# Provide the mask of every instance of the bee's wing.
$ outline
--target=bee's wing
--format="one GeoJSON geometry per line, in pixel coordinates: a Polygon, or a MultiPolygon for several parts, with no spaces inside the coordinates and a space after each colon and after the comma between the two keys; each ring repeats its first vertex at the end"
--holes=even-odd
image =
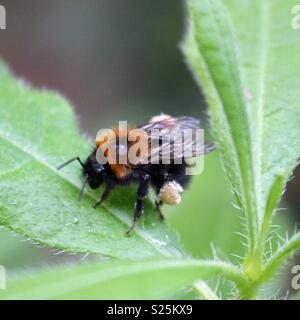
{"type": "Polygon", "coordinates": [[[169,117],[162,120],[148,123],[142,127],[149,137],[149,144],[151,144],[149,158],[152,162],[156,162],[163,158],[167,158],[171,160],[194,157],[205,154],[215,149],[215,145],[212,142],[204,144],[196,138],[196,129],[200,129],[200,124],[199,120],[188,116],[177,117],[179,118],[169,117]]]}
{"type": "Polygon", "coordinates": [[[163,130],[163,134],[165,135],[166,139],[170,133],[174,130],[179,130],[181,131],[185,129],[199,129],[200,127],[200,121],[197,119],[193,117],[187,116],[183,116],[179,117],[167,117],[162,120],[158,121],[150,122],[140,128],[144,129],[149,135],[153,129],[156,129],[163,130]]]}

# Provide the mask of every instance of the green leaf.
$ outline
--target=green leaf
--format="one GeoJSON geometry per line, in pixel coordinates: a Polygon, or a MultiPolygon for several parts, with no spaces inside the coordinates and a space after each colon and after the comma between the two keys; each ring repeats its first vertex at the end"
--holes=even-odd
{"type": "Polygon", "coordinates": [[[252,159],[252,149],[250,131],[250,126],[247,109],[247,104],[242,91],[242,83],[240,67],[238,60],[229,16],[221,1],[202,1],[193,0],[188,1],[190,17],[189,28],[185,43],[185,53],[197,80],[201,85],[205,93],[211,112],[212,124],[219,149],[223,158],[223,162],[239,204],[243,206],[249,218],[250,245],[253,246],[256,235],[256,220],[254,216],[253,204],[255,199],[253,195],[254,185],[252,159]]]}
{"type": "Polygon", "coordinates": [[[253,96],[249,102],[250,119],[252,126],[253,156],[256,187],[255,191],[258,205],[259,222],[263,232],[263,224],[268,217],[269,212],[274,211],[286,183],[298,161],[300,154],[300,110],[297,104],[300,97],[299,89],[300,83],[300,63],[299,58],[300,42],[299,33],[291,27],[292,9],[297,3],[293,0],[287,0],[242,1],[238,8],[233,0],[224,0],[232,18],[240,52],[240,60],[247,90],[253,96]]]}
{"type": "Polygon", "coordinates": [[[274,184],[279,180],[281,189],[290,176],[300,154],[300,110],[297,106],[300,96],[299,58],[300,42],[299,34],[291,28],[291,9],[295,2],[291,0],[267,0],[239,1],[238,6],[235,0],[216,1],[200,0],[187,0],[190,15],[189,28],[184,47],[185,53],[196,78],[205,92],[209,104],[214,132],[223,160],[225,168],[238,202],[243,208],[248,219],[250,250],[254,250],[263,221],[267,205],[275,206],[278,202],[280,194],[274,184]],[[273,194],[269,194],[276,189],[276,202],[273,194]],[[284,177],[278,180],[278,176],[284,177]]]}
{"type": "Polygon", "coordinates": [[[104,207],[93,210],[92,205],[100,196],[100,191],[88,192],[81,202],[77,202],[77,196],[82,183],[80,167],[75,163],[57,172],[56,167],[63,162],[75,156],[86,157],[91,149],[91,145],[79,133],[73,112],[66,100],[56,93],[33,89],[22,81],[15,80],[4,66],[0,64],[0,223],[19,233],[49,246],[68,251],[94,253],[129,259],[156,256],[182,256],[176,239],[164,223],[160,222],[158,216],[150,202],[146,202],[144,225],[142,220],[130,238],[125,236],[126,231],[131,224],[134,205],[135,191],[129,188],[116,191],[104,207]]]}
{"type": "Polygon", "coordinates": [[[173,296],[176,291],[190,286],[198,279],[202,279],[214,275],[222,274],[230,280],[234,281],[239,285],[245,285],[245,280],[240,271],[228,263],[185,259],[170,260],[162,260],[131,262],[115,262],[97,263],[73,266],[62,267],[25,276],[13,279],[9,277],[7,283],[7,289],[0,292],[0,298],[5,299],[150,299],[169,298],[173,296]]]}

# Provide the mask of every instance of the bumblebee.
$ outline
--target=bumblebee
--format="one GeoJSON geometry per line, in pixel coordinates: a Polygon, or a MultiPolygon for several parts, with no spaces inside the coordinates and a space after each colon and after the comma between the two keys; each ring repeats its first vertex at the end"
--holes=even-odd
{"type": "Polygon", "coordinates": [[[190,165],[187,159],[203,155],[215,149],[214,143],[211,142],[203,144],[199,147],[193,134],[185,141],[177,138],[186,130],[195,130],[200,128],[200,123],[197,119],[188,116],[174,117],[162,114],[154,117],[146,124],[138,127],[133,127],[123,130],[116,128],[111,130],[113,135],[100,134],[96,139],[96,145],[92,152],[83,163],[79,157],[72,158],[57,168],[60,169],[74,161],[78,161],[82,168],[82,173],[84,180],[79,196],[81,199],[87,184],[92,189],[96,189],[104,184],[104,190],[99,201],[92,206],[96,208],[102,204],[107,198],[112,190],[118,186],[126,186],[133,183],[138,185],[134,210],[133,221],[131,226],[127,232],[127,236],[131,234],[143,212],[144,200],[147,196],[151,186],[156,194],[155,206],[162,220],[164,218],[161,209],[162,204],[174,205],[179,204],[181,200],[181,194],[188,185],[190,180],[191,176],[186,174],[186,170],[190,165]],[[144,148],[140,148],[135,154],[139,156],[137,161],[133,160],[128,157],[128,151],[131,147],[135,147],[140,140],[140,137],[136,139],[129,139],[130,133],[139,128],[145,134],[144,138],[144,148]],[[99,154],[106,158],[106,163],[99,161],[99,154]],[[109,151],[108,144],[113,144],[113,151],[109,151]],[[168,160],[164,162],[166,154],[168,156],[168,160]],[[112,158],[112,153],[116,156],[112,158]]]}

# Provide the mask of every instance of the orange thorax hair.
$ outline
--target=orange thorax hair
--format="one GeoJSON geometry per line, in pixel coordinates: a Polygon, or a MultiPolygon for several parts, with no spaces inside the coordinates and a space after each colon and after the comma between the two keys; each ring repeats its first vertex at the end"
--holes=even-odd
{"type": "MultiPolygon", "coordinates": [[[[117,178],[121,179],[126,177],[130,172],[136,163],[132,163],[128,157],[128,150],[140,141],[139,134],[141,129],[137,129],[134,127],[128,127],[127,130],[118,128],[111,129],[99,134],[96,139],[96,147],[101,149],[102,154],[106,157],[108,163],[111,169],[115,174],[117,178]],[[125,150],[126,154],[122,156],[123,161],[120,161],[120,147],[121,143],[125,141],[127,145],[127,149],[125,146],[125,150]],[[110,152],[111,149],[114,152],[110,152]]],[[[145,140],[147,144],[147,151],[143,153],[143,158],[148,158],[148,140],[149,139],[145,140]]],[[[137,156],[141,155],[141,150],[146,150],[142,148],[140,150],[138,147],[137,156]]]]}

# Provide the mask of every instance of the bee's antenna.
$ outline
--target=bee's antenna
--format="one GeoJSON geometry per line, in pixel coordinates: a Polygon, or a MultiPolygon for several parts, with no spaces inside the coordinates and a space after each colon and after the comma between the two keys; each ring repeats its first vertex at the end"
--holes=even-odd
{"type": "Polygon", "coordinates": [[[87,183],[87,177],[86,177],[81,188],[80,192],[78,196],[78,201],[82,201],[81,200],[83,196],[85,187],[87,183]]]}
{"type": "Polygon", "coordinates": [[[74,161],[78,161],[83,168],[85,167],[84,162],[83,164],[79,157],[74,157],[76,158],[73,158],[69,160],[61,165],[57,167],[57,170],[59,170],[66,166],[67,165],[74,161]]]}

